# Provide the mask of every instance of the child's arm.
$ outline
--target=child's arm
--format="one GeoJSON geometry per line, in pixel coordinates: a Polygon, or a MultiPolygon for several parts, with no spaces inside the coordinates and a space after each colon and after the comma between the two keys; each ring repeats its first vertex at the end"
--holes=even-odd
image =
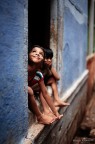
{"type": "Polygon", "coordinates": [[[56,80],[60,80],[60,78],[55,68],[51,67],[51,70],[52,74],[56,80]]]}
{"type": "Polygon", "coordinates": [[[51,109],[54,114],[57,118],[60,117],[59,113],[56,111],[58,110],[56,110],[51,97],[49,96],[48,92],[44,83],[44,81],[40,81],[39,83],[40,89],[42,93],[44,98],[51,109]]]}
{"type": "Polygon", "coordinates": [[[46,69],[48,67],[52,74],[56,80],[60,80],[60,78],[55,68],[53,67],[52,66],[52,61],[47,62],[45,63],[46,65],[46,69]]]}

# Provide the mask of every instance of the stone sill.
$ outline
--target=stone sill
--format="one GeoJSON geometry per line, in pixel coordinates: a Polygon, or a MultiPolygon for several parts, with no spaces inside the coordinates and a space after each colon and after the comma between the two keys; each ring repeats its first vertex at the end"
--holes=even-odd
{"type": "MultiPolygon", "coordinates": [[[[57,122],[56,120],[55,122],[48,126],[42,125],[44,124],[39,124],[36,122],[31,125],[28,130],[27,137],[26,135],[24,144],[33,144],[34,142],[33,141],[40,135],[42,131],[46,129],[47,133],[47,135],[57,122]]],[[[87,79],[88,77],[88,70],[85,70],[83,74],[81,75],[79,79],[75,81],[73,85],[63,94],[62,99],[62,100],[66,101],[68,99],[69,101],[69,99],[72,95],[72,101],[73,99],[80,89],[87,79]]],[[[65,107],[64,109],[64,113],[65,112],[68,107],[65,107]]]]}

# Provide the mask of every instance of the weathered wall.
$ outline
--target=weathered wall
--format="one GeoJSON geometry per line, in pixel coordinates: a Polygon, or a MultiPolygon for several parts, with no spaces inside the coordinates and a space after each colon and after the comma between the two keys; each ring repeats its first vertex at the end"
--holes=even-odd
{"type": "Polygon", "coordinates": [[[0,1],[0,144],[19,144],[23,143],[23,139],[26,134],[27,124],[27,96],[27,80],[26,69],[27,63],[26,65],[25,61],[27,58],[27,53],[26,38],[27,30],[26,32],[27,23],[25,24],[26,19],[27,15],[26,4],[24,0],[14,0],[16,1],[10,0],[2,0],[4,1],[0,1]]]}
{"type": "Polygon", "coordinates": [[[87,0],[82,0],[84,1],[78,0],[65,0],[64,3],[63,22],[64,27],[63,30],[64,35],[63,37],[63,41],[62,58],[62,64],[63,62],[61,69],[61,75],[60,86],[59,86],[61,90],[60,89],[61,93],[62,93],[72,85],[80,76],[84,71],[86,68],[86,63],[87,45],[87,0]]]}

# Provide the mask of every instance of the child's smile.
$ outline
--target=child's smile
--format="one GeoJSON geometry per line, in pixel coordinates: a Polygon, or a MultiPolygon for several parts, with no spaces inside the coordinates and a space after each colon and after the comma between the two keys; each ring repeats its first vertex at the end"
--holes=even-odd
{"type": "Polygon", "coordinates": [[[42,61],[44,57],[44,53],[43,52],[40,48],[36,47],[34,48],[32,48],[34,49],[30,52],[29,57],[32,62],[38,63],[42,61]]]}

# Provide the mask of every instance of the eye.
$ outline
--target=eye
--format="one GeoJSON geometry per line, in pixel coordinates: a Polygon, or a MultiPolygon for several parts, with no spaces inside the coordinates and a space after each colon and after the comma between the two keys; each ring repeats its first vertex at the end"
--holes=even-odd
{"type": "Polygon", "coordinates": [[[36,52],[36,50],[34,50],[31,52],[36,52]]]}

